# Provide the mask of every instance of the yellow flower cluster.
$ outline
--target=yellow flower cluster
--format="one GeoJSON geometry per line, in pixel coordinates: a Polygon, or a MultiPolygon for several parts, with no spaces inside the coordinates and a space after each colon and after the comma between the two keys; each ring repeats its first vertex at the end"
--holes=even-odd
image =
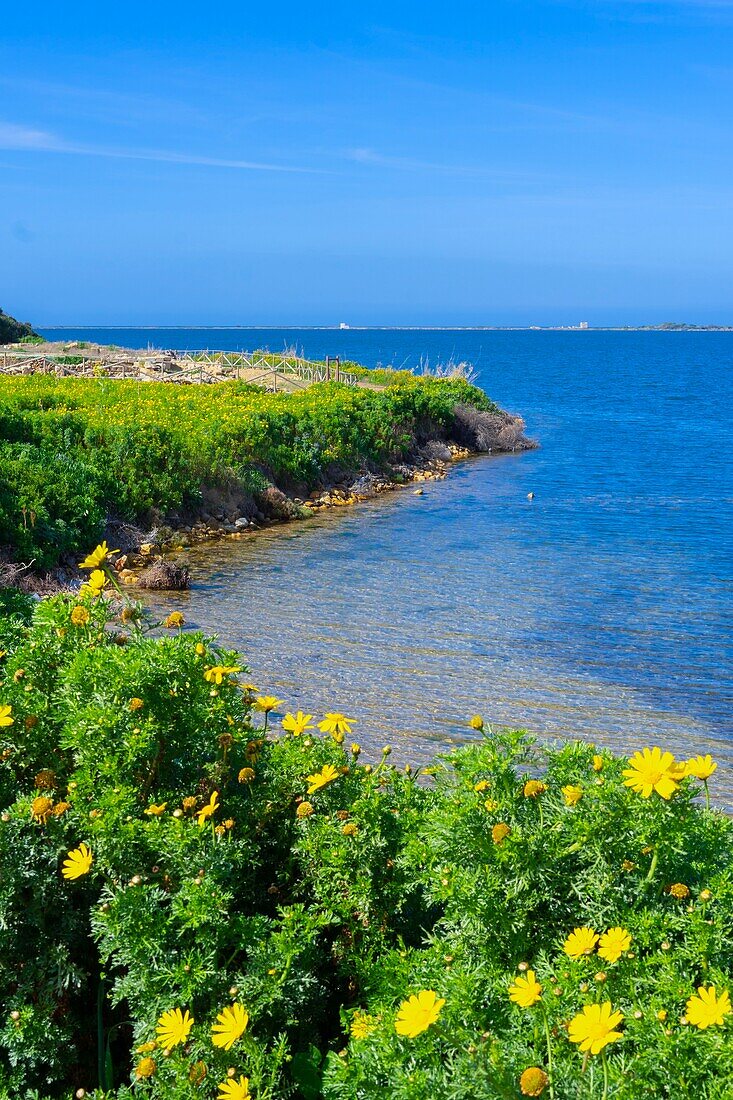
{"type": "Polygon", "coordinates": [[[614,964],[631,947],[631,935],[624,929],[618,926],[611,928],[600,936],[590,927],[578,927],[568,936],[563,945],[563,949],[568,956],[575,961],[592,954],[598,945],[598,955],[606,961],[614,964]]]}

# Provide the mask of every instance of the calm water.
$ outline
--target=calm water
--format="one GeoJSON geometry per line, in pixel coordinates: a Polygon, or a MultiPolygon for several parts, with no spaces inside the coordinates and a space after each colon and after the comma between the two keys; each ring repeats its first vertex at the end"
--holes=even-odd
{"type": "Polygon", "coordinates": [[[716,793],[733,797],[733,651],[731,621],[733,567],[733,333],[233,330],[79,330],[73,335],[122,345],[235,348],[299,346],[311,358],[335,353],[370,365],[456,359],[473,361],[489,394],[511,411],[521,412],[542,449],[525,455],[472,460],[455,467],[446,482],[429,485],[421,498],[406,490],[371,503],[191,555],[195,586],[176,601],[191,624],[202,625],[245,652],[257,685],[312,713],[338,708],[358,717],[359,740],[369,747],[391,740],[413,759],[422,759],[448,740],[466,738],[466,718],[478,709],[488,720],[556,735],[581,736],[625,750],[656,742],[680,752],[711,751],[722,763],[716,793]]]}

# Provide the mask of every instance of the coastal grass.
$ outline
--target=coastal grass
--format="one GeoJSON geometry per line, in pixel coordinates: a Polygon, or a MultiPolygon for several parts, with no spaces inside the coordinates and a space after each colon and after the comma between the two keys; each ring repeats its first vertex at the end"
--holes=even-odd
{"type": "MultiPolygon", "coordinates": [[[[167,1100],[384,1100],[491,1100],[538,1096],[559,1100],[729,1100],[733,1094],[733,1018],[729,998],[733,973],[733,823],[703,801],[715,778],[715,762],[702,756],[683,763],[660,751],[624,759],[580,741],[547,747],[521,732],[491,731],[477,715],[466,725],[467,743],[418,771],[392,764],[391,749],[367,755],[358,744],[358,700],[333,699],[333,713],[311,717],[248,683],[244,659],[200,633],[187,633],[180,614],[155,625],[116,589],[105,546],[86,559],[89,581],[81,594],[6,605],[0,629],[0,1097],[15,1100],[63,1100],[74,1097],[167,1100]]],[[[384,697],[384,730],[390,730],[390,702],[384,697]]]]}
{"type": "Polygon", "coordinates": [[[449,436],[457,404],[493,412],[497,409],[481,390],[461,379],[447,380],[420,377],[396,372],[382,391],[326,382],[292,394],[269,394],[254,386],[233,381],[204,386],[175,386],[167,383],[55,378],[47,376],[5,377],[0,380],[0,547],[15,560],[34,560],[37,567],[52,567],[60,558],[99,538],[109,516],[136,523],[200,507],[203,488],[214,486],[247,494],[270,485],[305,494],[337,475],[381,469],[406,458],[423,438],[449,436]]]}

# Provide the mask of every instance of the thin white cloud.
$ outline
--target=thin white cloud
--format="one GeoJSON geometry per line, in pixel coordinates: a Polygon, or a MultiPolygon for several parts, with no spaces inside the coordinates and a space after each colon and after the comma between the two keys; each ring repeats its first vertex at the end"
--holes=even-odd
{"type": "Polygon", "coordinates": [[[49,132],[0,121],[0,149],[29,152],[40,152],[119,159],[242,170],[294,173],[313,173],[321,170],[305,167],[244,160],[210,157],[164,150],[119,148],[68,142],[49,132]]]}
{"type": "MultiPolygon", "coordinates": [[[[514,180],[528,180],[537,178],[536,174],[508,169],[506,170],[466,164],[459,162],[433,162],[414,158],[388,155],[367,147],[358,147],[345,150],[346,158],[361,165],[389,168],[408,171],[419,171],[437,173],[514,180]]],[[[541,179],[548,180],[548,176],[543,174],[541,179]]]]}

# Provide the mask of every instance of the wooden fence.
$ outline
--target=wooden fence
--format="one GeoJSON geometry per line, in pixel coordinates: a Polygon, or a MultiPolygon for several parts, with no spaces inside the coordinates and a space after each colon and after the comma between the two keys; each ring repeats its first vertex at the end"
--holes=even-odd
{"type": "Polygon", "coordinates": [[[310,361],[297,356],[262,352],[247,353],[199,352],[154,352],[136,356],[114,353],[102,360],[84,356],[80,363],[65,362],[70,356],[35,355],[13,351],[0,353],[0,373],[9,375],[46,374],[62,377],[130,379],[171,382],[182,384],[208,384],[234,379],[260,386],[270,391],[304,389],[313,383],[334,380],[350,385],[359,384],[355,374],[341,369],[339,358],[328,357],[324,362],[310,361]]]}

